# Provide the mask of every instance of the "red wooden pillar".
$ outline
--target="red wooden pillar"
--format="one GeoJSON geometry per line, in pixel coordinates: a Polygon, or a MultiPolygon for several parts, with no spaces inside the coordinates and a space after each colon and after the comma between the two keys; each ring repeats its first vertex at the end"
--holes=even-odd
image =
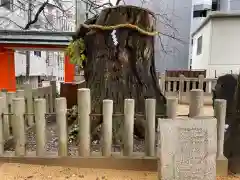
{"type": "Polygon", "coordinates": [[[13,50],[9,50],[2,48],[0,50],[0,91],[1,89],[5,89],[8,91],[16,91],[16,84],[15,69],[14,52],[13,50]]]}
{"type": "Polygon", "coordinates": [[[70,83],[74,82],[75,66],[75,65],[70,63],[70,59],[69,57],[65,55],[65,59],[64,72],[64,82],[66,83],[70,83]]]}

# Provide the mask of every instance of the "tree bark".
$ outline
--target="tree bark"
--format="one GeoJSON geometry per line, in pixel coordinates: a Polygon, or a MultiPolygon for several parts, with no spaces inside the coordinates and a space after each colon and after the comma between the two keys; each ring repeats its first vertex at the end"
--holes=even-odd
{"type": "MultiPolygon", "coordinates": [[[[160,90],[158,79],[156,75],[154,57],[154,37],[145,35],[133,29],[127,28],[122,28],[116,29],[116,34],[118,45],[114,45],[111,33],[113,31],[105,31],[97,29],[92,29],[88,32],[81,27],[74,38],[84,37],[87,59],[86,64],[84,64],[84,70],[86,82],[86,86],[91,89],[92,113],[102,113],[102,101],[105,99],[112,99],[114,102],[114,113],[124,113],[124,99],[130,98],[135,99],[135,113],[144,114],[145,109],[144,102],[146,98],[155,98],[157,102],[156,113],[159,114],[165,115],[165,108],[166,100],[160,90]]],[[[121,24],[132,24],[150,32],[155,30],[155,19],[153,13],[145,9],[133,6],[116,6],[116,7],[104,9],[96,19],[96,21],[92,21],[89,24],[93,23],[98,25],[111,26],[121,24]]],[[[145,125],[144,116],[140,117],[136,117],[134,129],[137,136],[143,138],[145,134],[144,130],[145,125]]],[[[116,137],[119,138],[119,128],[123,119],[123,116],[113,116],[113,124],[116,131],[116,137]]],[[[102,118],[98,117],[93,117],[92,124],[92,129],[94,129],[102,122],[102,118]]]]}
{"type": "Polygon", "coordinates": [[[229,162],[229,166],[231,169],[231,166],[232,160],[237,159],[240,157],[240,147],[235,145],[240,143],[240,128],[239,124],[240,120],[240,113],[239,115],[240,109],[240,76],[235,74],[226,74],[222,76],[221,76],[217,79],[217,83],[213,90],[213,103],[215,99],[224,99],[227,101],[226,118],[226,122],[229,126],[226,132],[225,131],[224,144],[224,155],[228,158],[229,162]]]}

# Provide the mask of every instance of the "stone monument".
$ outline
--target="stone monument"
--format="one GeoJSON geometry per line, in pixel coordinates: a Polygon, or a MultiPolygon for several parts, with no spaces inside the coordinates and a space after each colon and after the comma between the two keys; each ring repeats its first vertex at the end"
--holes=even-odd
{"type": "Polygon", "coordinates": [[[159,154],[161,167],[159,169],[160,173],[159,179],[164,180],[216,180],[216,164],[217,142],[217,120],[214,118],[206,118],[202,118],[192,119],[193,118],[183,119],[163,119],[159,120],[159,128],[160,132],[159,145],[160,150],[158,152],[159,154]]]}

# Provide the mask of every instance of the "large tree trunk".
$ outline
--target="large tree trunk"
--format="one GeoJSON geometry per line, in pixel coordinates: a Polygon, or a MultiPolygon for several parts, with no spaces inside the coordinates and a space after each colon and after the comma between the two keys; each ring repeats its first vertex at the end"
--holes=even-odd
{"type": "MultiPolygon", "coordinates": [[[[157,102],[156,113],[159,114],[165,115],[165,109],[166,99],[161,93],[155,68],[153,48],[154,50],[154,37],[141,34],[141,33],[133,29],[127,28],[116,29],[116,34],[118,45],[114,45],[112,37],[112,30],[110,31],[95,29],[91,29],[84,37],[85,44],[86,48],[87,60],[84,66],[84,70],[87,87],[91,89],[92,107],[92,113],[100,114],[102,111],[102,101],[105,99],[112,99],[114,102],[114,113],[123,113],[124,103],[124,99],[129,98],[135,99],[135,112],[143,114],[144,112],[144,102],[146,98],[155,98],[157,102]]],[[[116,7],[104,9],[97,18],[96,20],[89,23],[90,24],[94,23],[98,25],[111,26],[121,24],[133,24],[147,31],[155,31],[155,19],[153,14],[148,10],[132,6],[118,6],[116,7]]],[[[143,115],[142,117],[136,117],[134,130],[137,136],[143,138],[145,133],[144,130],[145,123],[143,115]]],[[[102,119],[98,117],[93,117],[92,124],[92,129],[96,128],[101,123],[102,119]]],[[[116,130],[123,118],[123,117],[114,117],[114,125],[116,130]]],[[[77,36],[83,36],[79,34],[84,31],[80,29],[77,36]]]]}
{"type": "Polygon", "coordinates": [[[229,169],[232,171],[230,172],[239,173],[239,169],[240,163],[239,158],[240,160],[240,146],[236,145],[240,143],[240,89],[240,75],[227,74],[222,76],[221,76],[217,79],[217,83],[213,90],[213,101],[216,99],[224,99],[227,101],[226,118],[226,122],[229,126],[226,132],[225,131],[224,144],[224,155],[228,158],[229,164],[229,169]]]}

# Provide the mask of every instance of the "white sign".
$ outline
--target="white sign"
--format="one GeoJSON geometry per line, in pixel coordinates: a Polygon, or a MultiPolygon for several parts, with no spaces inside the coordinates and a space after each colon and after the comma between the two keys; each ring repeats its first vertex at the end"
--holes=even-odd
{"type": "Polygon", "coordinates": [[[42,87],[46,87],[50,86],[50,81],[42,81],[42,87]]]}

